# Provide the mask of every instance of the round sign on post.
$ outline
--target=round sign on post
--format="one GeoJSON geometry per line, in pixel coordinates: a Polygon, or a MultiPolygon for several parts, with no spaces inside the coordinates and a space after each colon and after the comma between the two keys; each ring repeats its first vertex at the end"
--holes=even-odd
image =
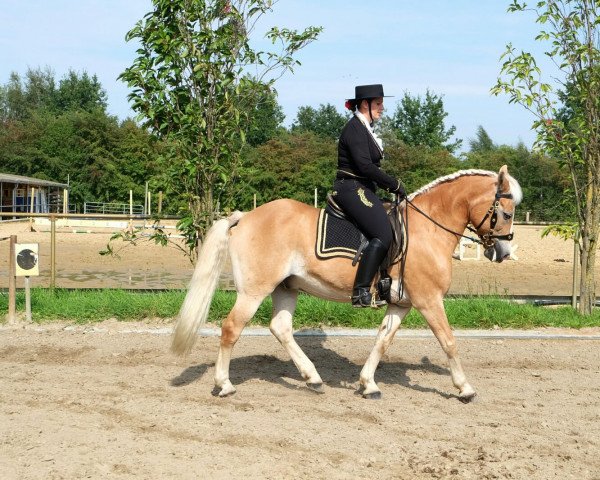
{"type": "Polygon", "coordinates": [[[39,276],[38,253],[38,244],[15,244],[16,266],[16,276],[39,276]]]}

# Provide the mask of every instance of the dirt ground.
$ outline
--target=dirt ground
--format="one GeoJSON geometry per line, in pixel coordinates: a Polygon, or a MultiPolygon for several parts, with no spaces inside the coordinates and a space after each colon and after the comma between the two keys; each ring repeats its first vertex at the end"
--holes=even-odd
{"type": "MultiPolygon", "coordinates": [[[[61,287],[94,288],[185,288],[192,275],[192,266],[187,258],[177,248],[156,246],[143,239],[135,246],[125,246],[120,240],[113,244],[120,257],[100,256],[99,251],[104,249],[112,234],[113,229],[95,230],[93,234],[82,228],[60,228],[57,235],[56,250],[56,285],[61,287]]],[[[491,263],[481,255],[479,260],[474,259],[477,252],[474,244],[466,248],[464,261],[453,260],[453,281],[450,292],[454,294],[491,294],[569,296],[572,292],[573,244],[554,237],[541,238],[542,226],[518,225],[515,229],[514,247],[517,260],[507,261],[501,264],[491,263]]],[[[15,234],[19,243],[39,243],[41,276],[32,278],[32,285],[48,285],[50,277],[50,235],[48,226],[34,226],[35,231],[31,231],[28,222],[0,224],[0,238],[15,234]]],[[[8,284],[7,268],[9,241],[0,241],[0,289],[8,284]]],[[[231,275],[227,270],[222,277],[222,287],[232,287],[231,275]]]]}
{"type": "Polygon", "coordinates": [[[372,346],[373,338],[341,337],[299,337],[299,341],[324,378],[325,394],[309,392],[291,361],[273,337],[241,337],[231,365],[231,377],[239,392],[225,400],[211,395],[218,337],[201,337],[189,357],[180,359],[168,353],[169,335],[157,333],[165,324],[136,324],[145,331],[131,334],[132,325],[107,322],[93,328],[62,325],[39,326],[25,325],[0,328],[0,473],[2,479],[156,478],[191,479],[203,478],[326,479],[370,478],[389,479],[600,479],[600,340],[561,340],[459,339],[465,373],[479,394],[475,403],[465,405],[456,400],[445,358],[434,338],[396,338],[375,376],[383,392],[383,400],[365,400],[356,394],[358,374],[372,346]]]}
{"type": "MultiPolygon", "coordinates": [[[[599,340],[458,339],[465,371],[479,394],[475,403],[464,405],[457,400],[444,356],[434,338],[409,338],[400,333],[383,360],[376,376],[384,395],[381,401],[366,401],[356,394],[358,376],[375,339],[360,337],[299,337],[298,341],[316,365],[326,385],[322,396],[306,389],[296,369],[274,337],[242,337],[235,350],[230,375],[239,392],[224,400],[211,395],[218,337],[200,337],[190,357],[179,359],[168,352],[170,321],[134,324],[108,321],[91,328],[65,324],[0,326],[0,475],[1,479],[148,478],[194,479],[198,478],[331,479],[363,478],[416,479],[448,478],[465,479],[600,479],[600,383],[599,340]]],[[[112,232],[83,233],[61,228],[57,237],[57,286],[71,287],[183,288],[193,272],[188,260],[177,251],[143,243],[121,251],[121,259],[99,256],[112,232]]],[[[515,239],[517,260],[496,265],[484,260],[455,260],[452,293],[508,293],[516,295],[570,295],[573,246],[555,238],[540,239],[541,227],[517,226],[515,239]]],[[[19,243],[40,243],[41,276],[33,279],[33,285],[49,284],[50,234],[41,227],[32,232],[26,222],[0,226],[0,238],[16,233],[19,243]]],[[[8,241],[0,241],[0,288],[7,285],[8,241]]],[[[474,247],[465,253],[475,257],[474,247]]],[[[226,272],[223,283],[231,282],[226,272]]]]}

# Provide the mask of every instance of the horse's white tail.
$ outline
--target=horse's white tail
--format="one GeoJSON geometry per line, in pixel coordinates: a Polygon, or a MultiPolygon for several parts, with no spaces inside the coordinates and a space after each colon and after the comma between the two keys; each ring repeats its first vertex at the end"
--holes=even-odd
{"type": "Polygon", "coordinates": [[[205,323],[213,296],[228,253],[229,229],[236,224],[244,214],[237,211],[227,218],[217,221],[209,230],[202,245],[198,256],[197,263],[188,291],[180,311],[178,319],[174,329],[172,340],[171,349],[174,353],[181,354],[189,353],[195,343],[198,329],[205,323]]]}

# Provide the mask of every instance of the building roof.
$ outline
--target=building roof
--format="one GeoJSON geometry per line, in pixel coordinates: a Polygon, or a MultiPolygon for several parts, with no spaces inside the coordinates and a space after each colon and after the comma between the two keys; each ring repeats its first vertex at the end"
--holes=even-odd
{"type": "Polygon", "coordinates": [[[45,180],[35,178],[9,174],[0,173],[0,182],[5,183],[22,184],[34,186],[39,186],[56,187],[66,188],[70,187],[66,184],[45,180]]]}

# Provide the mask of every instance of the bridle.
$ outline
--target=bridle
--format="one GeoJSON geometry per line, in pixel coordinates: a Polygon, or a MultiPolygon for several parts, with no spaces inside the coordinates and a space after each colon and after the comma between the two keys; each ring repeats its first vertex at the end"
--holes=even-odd
{"type": "Polygon", "coordinates": [[[512,232],[505,235],[494,235],[493,230],[497,222],[498,214],[498,210],[501,198],[513,199],[512,193],[502,193],[496,192],[494,201],[483,218],[475,228],[470,225],[466,225],[468,230],[476,234],[478,238],[468,236],[450,229],[441,224],[420,209],[411,201],[407,198],[404,199],[410,206],[437,226],[446,231],[461,238],[465,238],[475,243],[481,244],[486,249],[494,246],[494,239],[511,241],[515,235],[512,232]],[[480,235],[479,230],[488,218],[490,218],[490,230],[480,235]]]}
{"type": "Polygon", "coordinates": [[[498,207],[500,206],[500,198],[513,199],[513,195],[509,193],[502,194],[497,192],[494,201],[479,224],[474,228],[469,225],[467,227],[468,230],[478,235],[481,244],[486,248],[492,247],[494,243],[494,239],[511,241],[515,235],[512,232],[506,235],[494,235],[493,230],[497,222],[498,212],[498,207]],[[479,234],[478,231],[490,215],[490,229],[487,233],[479,234]]]}

